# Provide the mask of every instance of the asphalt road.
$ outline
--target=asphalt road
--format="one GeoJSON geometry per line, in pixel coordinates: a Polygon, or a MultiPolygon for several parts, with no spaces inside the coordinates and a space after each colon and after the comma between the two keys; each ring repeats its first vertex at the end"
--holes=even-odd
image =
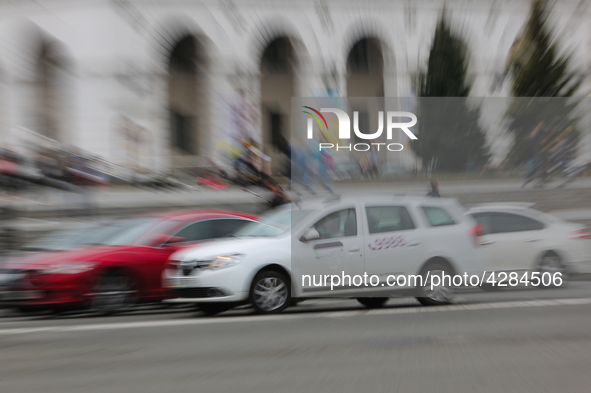
{"type": "Polygon", "coordinates": [[[129,314],[106,318],[80,314],[54,316],[40,315],[27,317],[6,312],[0,320],[0,393],[44,392],[417,392],[589,392],[591,384],[591,282],[572,282],[566,288],[537,290],[517,290],[494,293],[470,292],[459,294],[456,305],[440,307],[422,307],[413,299],[394,299],[383,309],[365,310],[352,300],[310,300],[278,316],[255,316],[247,309],[235,310],[210,319],[185,308],[145,308],[129,314]]]}

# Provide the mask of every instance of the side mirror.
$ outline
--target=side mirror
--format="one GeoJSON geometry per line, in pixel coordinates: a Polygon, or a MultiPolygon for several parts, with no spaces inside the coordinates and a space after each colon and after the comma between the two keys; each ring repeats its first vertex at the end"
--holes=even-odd
{"type": "Polygon", "coordinates": [[[187,240],[187,239],[182,237],[176,236],[172,236],[167,240],[165,244],[171,244],[183,242],[187,240]]]}
{"type": "Polygon", "coordinates": [[[164,246],[166,245],[178,243],[186,241],[186,239],[182,237],[166,235],[167,234],[160,234],[155,237],[153,243],[154,246],[164,246]]]}
{"type": "Polygon", "coordinates": [[[319,239],[320,237],[320,235],[318,231],[314,228],[310,228],[302,237],[300,240],[304,242],[310,241],[312,240],[319,239]]]}

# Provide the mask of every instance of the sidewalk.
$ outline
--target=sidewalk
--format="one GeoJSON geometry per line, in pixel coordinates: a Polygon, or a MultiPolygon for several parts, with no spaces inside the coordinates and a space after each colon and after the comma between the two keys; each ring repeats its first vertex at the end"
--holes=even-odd
{"type": "MultiPolygon", "coordinates": [[[[244,211],[258,215],[269,207],[264,198],[271,199],[271,193],[260,189],[253,190],[260,196],[236,188],[219,190],[203,187],[197,190],[159,191],[150,191],[127,187],[114,187],[97,191],[91,196],[101,216],[126,215],[161,210],[184,209],[222,209],[244,211]]],[[[552,213],[563,219],[591,224],[591,179],[581,179],[564,190],[558,190],[548,187],[543,189],[521,188],[521,180],[512,180],[452,181],[441,184],[442,196],[456,198],[465,205],[492,202],[536,202],[535,208],[552,213]]],[[[73,208],[65,192],[57,190],[45,190],[37,195],[12,197],[0,196],[0,206],[11,209],[11,214],[5,215],[1,222],[1,227],[32,234],[44,232],[80,220],[66,217],[64,212],[73,208]]],[[[428,184],[416,182],[372,182],[335,184],[336,193],[360,192],[369,193],[414,194],[421,196],[425,195],[428,184]]],[[[319,196],[326,192],[322,187],[318,187],[319,196]]],[[[302,192],[304,197],[310,194],[302,192]]]]}
{"type": "MultiPolygon", "coordinates": [[[[235,187],[224,190],[216,190],[202,185],[198,190],[150,191],[129,187],[114,187],[95,191],[92,195],[93,200],[101,209],[120,208],[136,209],[142,207],[166,208],[177,207],[210,207],[265,203],[263,199],[235,187]]],[[[557,190],[551,183],[541,190],[530,187],[521,189],[522,181],[513,179],[505,180],[458,180],[441,183],[441,192],[443,196],[459,198],[463,196],[478,195],[479,199],[488,200],[487,196],[503,194],[507,197],[519,196],[520,201],[524,197],[538,197],[542,194],[557,196],[563,201],[567,200],[566,195],[578,194],[588,191],[591,195],[591,178],[582,178],[570,184],[563,190],[557,190]]],[[[59,190],[44,190],[38,195],[25,195],[14,197],[0,195],[0,206],[24,212],[61,210],[67,206],[67,193],[59,190]]],[[[346,183],[335,183],[335,193],[358,192],[362,191],[398,194],[410,194],[425,195],[428,189],[428,182],[407,181],[389,181],[346,183]]],[[[271,197],[263,190],[256,188],[255,192],[263,197],[271,197]]],[[[326,192],[320,185],[317,191],[321,193],[326,192]]],[[[591,207],[591,199],[587,206],[591,207]]]]}
{"type": "MultiPolygon", "coordinates": [[[[92,192],[91,197],[92,203],[104,214],[116,214],[135,213],[148,210],[157,209],[167,210],[174,208],[200,208],[235,209],[239,206],[244,207],[260,205],[266,201],[248,192],[237,189],[229,189],[224,191],[209,189],[198,190],[150,191],[134,188],[115,187],[92,192]]],[[[58,190],[45,190],[38,195],[23,195],[10,197],[4,196],[0,197],[0,206],[10,209],[18,216],[22,215],[34,217],[44,217],[53,215],[42,213],[62,212],[76,207],[77,195],[58,190]]],[[[263,191],[256,191],[263,197],[268,197],[267,193],[263,191]]]]}

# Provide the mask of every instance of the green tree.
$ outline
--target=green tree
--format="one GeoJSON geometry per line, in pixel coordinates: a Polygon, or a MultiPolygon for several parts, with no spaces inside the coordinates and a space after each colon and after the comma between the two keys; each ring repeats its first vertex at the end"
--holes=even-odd
{"type": "MultiPolygon", "coordinates": [[[[508,56],[508,71],[512,76],[511,92],[513,97],[505,116],[509,119],[509,131],[514,137],[514,141],[505,161],[511,166],[518,166],[529,160],[534,152],[530,147],[530,134],[543,120],[544,124],[542,133],[547,134],[551,133],[558,134],[572,126],[576,130],[569,135],[575,146],[579,135],[575,127],[577,120],[573,113],[577,105],[576,100],[567,98],[574,95],[580,85],[581,77],[576,71],[572,71],[570,65],[571,53],[559,53],[558,42],[553,31],[548,22],[549,11],[545,0],[532,0],[528,19],[522,34],[515,42],[508,56]]],[[[553,139],[548,135],[548,141],[553,139]]]]}
{"type": "Polygon", "coordinates": [[[469,168],[480,168],[487,162],[490,156],[485,135],[479,123],[480,113],[479,107],[467,99],[472,86],[467,77],[468,65],[468,52],[464,41],[453,33],[447,23],[443,14],[438,22],[430,52],[427,69],[421,72],[419,78],[419,101],[418,110],[420,114],[419,137],[412,145],[414,151],[423,161],[423,167],[441,171],[460,171],[469,168]],[[445,99],[440,97],[451,97],[445,99]]]}

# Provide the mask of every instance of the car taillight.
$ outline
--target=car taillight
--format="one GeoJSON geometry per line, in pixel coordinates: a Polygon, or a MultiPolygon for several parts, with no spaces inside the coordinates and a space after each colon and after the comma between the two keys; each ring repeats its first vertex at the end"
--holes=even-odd
{"type": "Polygon", "coordinates": [[[484,227],[482,224],[478,223],[470,230],[470,235],[476,247],[480,246],[479,237],[484,235],[485,234],[484,227]]]}
{"type": "Polygon", "coordinates": [[[570,236],[571,239],[591,239],[591,233],[588,228],[580,230],[571,233],[570,236]]]}

